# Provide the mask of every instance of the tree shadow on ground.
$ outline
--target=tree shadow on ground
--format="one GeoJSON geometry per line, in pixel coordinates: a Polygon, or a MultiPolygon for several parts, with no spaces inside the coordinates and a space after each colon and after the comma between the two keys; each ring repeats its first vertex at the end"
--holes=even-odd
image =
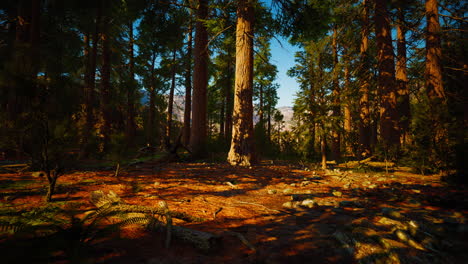
{"type": "MultiPolygon", "coordinates": [[[[291,195],[282,194],[266,196],[266,188],[279,181],[287,184],[296,182],[301,176],[260,166],[260,170],[236,169],[222,165],[220,170],[213,171],[208,164],[179,164],[159,174],[149,175],[145,172],[129,173],[124,180],[130,182],[135,181],[145,185],[152,185],[159,180],[164,187],[155,187],[147,192],[149,197],[159,195],[165,198],[180,199],[185,197],[214,200],[225,206],[233,206],[235,210],[248,209],[250,213],[237,216],[219,214],[201,223],[176,223],[187,227],[220,235],[223,239],[223,246],[220,250],[208,253],[195,250],[191,245],[174,239],[169,249],[164,249],[164,234],[141,232],[139,236],[112,237],[92,244],[93,250],[88,252],[95,263],[308,263],[463,263],[468,257],[468,231],[466,220],[468,207],[467,190],[449,187],[381,182],[371,188],[345,188],[334,186],[325,191],[314,191],[328,180],[327,176],[314,178],[316,185],[311,186],[312,193],[296,193],[315,199],[315,205],[311,208],[300,207],[287,209],[281,207],[282,202],[289,201],[291,195]],[[233,234],[241,234],[255,250],[251,249],[233,234]],[[199,191],[195,188],[198,184],[208,186],[216,190],[199,191]],[[246,199],[255,194],[248,202],[235,204],[224,202],[246,199]],[[236,180],[237,189],[232,189],[223,182],[236,180]],[[262,195],[272,200],[263,204],[255,200],[262,195]],[[343,195],[336,195],[337,190],[343,195]]],[[[54,261],[62,254],[55,249],[43,249],[49,252],[45,257],[34,259],[36,263],[54,261]]],[[[191,208],[190,202],[171,204],[171,209],[191,208]]],[[[8,250],[14,243],[10,241],[4,241],[2,247],[5,255],[12,255],[8,250]]],[[[27,256],[19,256],[15,261],[22,264],[27,256]]],[[[216,208],[217,204],[207,203],[203,206],[216,208]]],[[[135,197],[130,192],[127,198],[135,197]]]]}

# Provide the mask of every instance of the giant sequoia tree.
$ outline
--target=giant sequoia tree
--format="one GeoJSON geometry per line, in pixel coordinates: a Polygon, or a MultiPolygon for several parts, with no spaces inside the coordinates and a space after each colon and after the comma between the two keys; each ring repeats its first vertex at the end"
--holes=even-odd
{"type": "Polygon", "coordinates": [[[399,130],[397,104],[397,96],[395,76],[395,66],[393,49],[391,36],[390,19],[387,8],[387,4],[386,0],[375,0],[375,22],[376,40],[378,52],[377,58],[378,62],[377,68],[379,72],[378,77],[378,89],[380,96],[380,127],[381,137],[384,145],[387,150],[391,148],[398,147],[399,143],[399,130]]]}
{"type": "Polygon", "coordinates": [[[206,155],[207,120],[207,96],[208,74],[208,35],[206,27],[203,20],[207,19],[208,13],[208,0],[200,0],[198,4],[196,28],[195,36],[194,57],[193,89],[192,108],[192,123],[190,139],[190,148],[191,146],[193,156],[198,157],[206,155]]]}
{"type": "Polygon", "coordinates": [[[228,156],[228,162],[233,165],[248,166],[256,162],[256,157],[254,145],[253,124],[253,107],[252,103],[253,87],[253,46],[254,24],[254,3],[250,0],[242,0],[238,1],[237,14],[236,43],[236,61],[234,106],[233,119],[232,138],[230,150],[228,156]]]}

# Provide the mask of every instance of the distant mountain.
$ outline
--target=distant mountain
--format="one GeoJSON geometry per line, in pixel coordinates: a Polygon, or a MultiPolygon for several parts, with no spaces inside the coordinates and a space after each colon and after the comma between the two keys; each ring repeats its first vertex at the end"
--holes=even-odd
{"type": "MultiPolygon", "coordinates": [[[[174,119],[178,121],[183,122],[184,114],[185,101],[185,97],[182,95],[175,95],[174,98],[174,119]]],[[[284,115],[283,121],[285,122],[285,126],[284,129],[287,130],[291,129],[292,125],[293,114],[294,112],[292,107],[288,106],[284,106],[276,108],[282,113],[283,117],[284,115]]],[[[258,122],[258,117],[255,112],[254,115],[254,123],[258,122]]]]}
{"type": "Polygon", "coordinates": [[[281,106],[283,107],[278,107],[277,110],[279,110],[284,117],[283,120],[285,123],[284,131],[285,130],[290,130],[292,126],[293,122],[293,117],[294,111],[292,107],[288,106],[281,106]]]}

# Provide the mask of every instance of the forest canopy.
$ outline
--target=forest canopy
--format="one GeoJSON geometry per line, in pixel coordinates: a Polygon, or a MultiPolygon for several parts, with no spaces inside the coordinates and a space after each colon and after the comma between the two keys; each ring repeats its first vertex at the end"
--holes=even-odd
{"type": "Polygon", "coordinates": [[[8,0],[0,4],[0,148],[3,159],[27,159],[38,168],[49,171],[62,165],[70,154],[75,159],[120,159],[133,155],[142,149],[175,154],[182,152],[194,160],[222,155],[232,165],[250,166],[265,157],[319,161],[325,169],[327,163],[369,158],[395,162],[415,167],[421,172],[444,172],[455,175],[466,174],[467,129],[466,6],[463,1],[445,0],[405,1],[368,0],[356,1],[329,0],[325,1],[183,0],[68,1],[8,0]],[[287,72],[301,84],[294,103],[294,119],[287,125],[276,105],[278,101],[277,67],[272,62],[271,44],[280,35],[301,49],[295,56],[296,65],[287,72]]]}

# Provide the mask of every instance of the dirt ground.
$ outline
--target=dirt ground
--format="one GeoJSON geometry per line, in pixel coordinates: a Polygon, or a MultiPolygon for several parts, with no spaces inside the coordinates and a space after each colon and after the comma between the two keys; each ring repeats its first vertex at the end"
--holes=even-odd
{"type": "MultiPolygon", "coordinates": [[[[78,217],[83,217],[87,211],[95,209],[89,201],[90,193],[97,190],[116,193],[125,203],[157,207],[159,201],[166,201],[170,209],[205,219],[201,222],[189,223],[174,219],[174,224],[214,234],[220,237],[219,247],[209,251],[200,251],[189,243],[173,238],[169,249],[164,246],[165,236],[161,233],[148,231],[139,224],[127,226],[118,234],[92,242],[85,263],[338,263],[465,263],[468,258],[468,225],[467,221],[468,205],[467,188],[448,186],[440,180],[440,176],[414,174],[403,168],[395,168],[389,171],[359,171],[341,166],[326,171],[286,162],[264,161],[259,165],[248,168],[239,168],[217,163],[168,163],[144,162],[121,168],[116,178],[115,168],[85,171],[74,171],[60,177],[53,204],[65,208],[72,202],[79,211],[78,217]]],[[[44,181],[24,172],[0,174],[0,220],[4,222],[10,218],[44,206],[44,181]]],[[[8,263],[70,263],[63,251],[45,247],[51,237],[17,236],[5,234],[0,237],[0,252],[8,263]]]]}

